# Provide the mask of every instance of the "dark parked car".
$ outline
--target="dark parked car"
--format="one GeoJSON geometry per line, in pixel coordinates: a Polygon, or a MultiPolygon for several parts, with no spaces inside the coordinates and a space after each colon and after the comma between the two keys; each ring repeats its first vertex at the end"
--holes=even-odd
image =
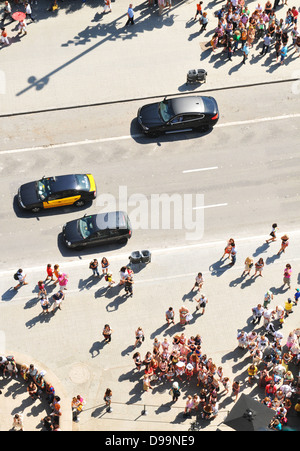
{"type": "Polygon", "coordinates": [[[132,229],[128,215],[124,212],[120,211],[112,212],[85,216],[77,220],[73,220],[66,223],[63,227],[63,239],[67,247],[72,248],[81,248],[87,246],[94,246],[113,243],[115,242],[126,243],[132,235],[132,229]]]}
{"type": "Polygon", "coordinates": [[[150,136],[156,136],[162,133],[167,133],[183,131],[200,130],[205,131],[211,128],[218,122],[219,116],[218,106],[216,101],[213,97],[201,96],[186,96],[167,99],[166,98],[161,102],[149,104],[142,107],[138,110],[137,119],[144,133],[150,136]]]}
{"type": "Polygon", "coordinates": [[[86,202],[90,201],[96,198],[96,186],[94,178],[91,174],[72,174],[53,177],[44,177],[37,181],[31,182],[21,185],[18,191],[18,201],[20,206],[25,209],[33,212],[37,212],[44,209],[70,205],[74,205],[79,207],[83,206],[86,202]]]}

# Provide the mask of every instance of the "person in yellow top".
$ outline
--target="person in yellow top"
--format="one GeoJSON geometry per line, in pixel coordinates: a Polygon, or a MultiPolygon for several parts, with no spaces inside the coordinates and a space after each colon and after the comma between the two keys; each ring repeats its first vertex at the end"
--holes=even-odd
{"type": "Polygon", "coordinates": [[[287,298],[289,299],[285,302],[285,314],[287,318],[291,312],[292,314],[293,302],[291,298],[287,298]]]}
{"type": "Polygon", "coordinates": [[[248,382],[251,386],[253,380],[256,376],[258,372],[258,368],[253,364],[252,363],[248,369],[248,373],[249,379],[248,377],[248,382]]]}

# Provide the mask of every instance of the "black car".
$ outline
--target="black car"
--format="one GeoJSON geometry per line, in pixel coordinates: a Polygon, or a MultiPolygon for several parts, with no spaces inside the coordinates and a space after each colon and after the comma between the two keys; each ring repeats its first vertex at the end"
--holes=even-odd
{"type": "Polygon", "coordinates": [[[63,227],[63,239],[67,247],[72,248],[81,248],[87,246],[94,246],[106,244],[110,244],[115,242],[126,243],[132,235],[132,230],[128,214],[122,211],[117,211],[115,212],[110,212],[85,216],[77,220],[73,220],[66,223],[63,227]]]}
{"type": "Polygon", "coordinates": [[[149,136],[156,136],[162,133],[169,133],[182,131],[201,130],[205,131],[211,128],[218,122],[219,114],[218,106],[216,101],[213,97],[201,96],[186,96],[167,99],[166,98],[160,102],[146,105],[142,107],[138,110],[137,119],[144,133],[149,136]]]}
{"type": "Polygon", "coordinates": [[[72,174],[53,177],[44,177],[37,181],[31,182],[21,185],[18,191],[18,201],[20,206],[25,209],[36,213],[42,209],[47,209],[61,206],[74,205],[79,207],[83,206],[86,202],[91,201],[96,198],[96,186],[94,178],[91,174],[72,174]]]}

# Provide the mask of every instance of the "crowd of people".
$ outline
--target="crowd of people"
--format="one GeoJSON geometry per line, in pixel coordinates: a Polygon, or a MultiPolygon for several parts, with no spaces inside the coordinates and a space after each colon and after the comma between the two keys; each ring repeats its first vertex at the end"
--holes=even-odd
{"type": "MultiPolygon", "coordinates": [[[[258,41],[262,43],[260,54],[262,56],[266,55],[271,50],[271,46],[274,45],[276,61],[284,65],[288,52],[288,47],[291,43],[295,53],[299,58],[300,54],[300,34],[297,27],[298,13],[296,6],[287,9],[286,15],[285,19],[277,17],[276,10],[278,7],[279,0],[275,0],[274,6],[269,0],[263,5],[258,3],[251,12],[244,0],[228,0],[226,4],[215,14],[218,22],[210,42],[214,53],[218,47],[223,47],[223,51],[227,53],[228,60],[232,61],[233,55],[240,49],[243,56],[242,62],[245,64],[253,47],[254,43],[258,41]]],[[[197,14],[200,9],[200,32],[205,30],[208,22],[207,15],[202,9],[203,2],[197,3],[197,14]]]]}
{"type": "MultiPolygon", "coordinates": [[[[60,397],[55,393],[55,389],[51,383],[45,380],[46,370],[38,370],[34,364],[17,364],[14,357],[10,355],[6,356],[2,355],[0,358],[0,369],[3,379],[7,379],[14,378],[26,384],[26,388],[29,398],[34,402],[38,400],[48,403],[51,413],[40,420],[45,429],[51,431],[60,431],[60,427],[59,425],[61,414],[62,416],[60,401],[60,397]]],[[[24,423],[23,412],[20,412],[14,415],[12,428],[15,430],[24,430],[24,423]]]]}
{"type": "MultiPolygon", "coordinates": [[[[133,360],[138,371],[144,370],[143,381],[143,391],[153,390],[153,383],[168,382],[172,384],[170,392],[174,403],[180,398],[183,384],[189,392],[188,383],[192,388],[194,380],[198,387],[194,394],[187,394],[184,414],[189,415],[193,412],[205,420],[213,420],[218,414],[221,397],[229,395],[237,400],[243,383],[239,380],[230,380],[223,372],[222,367],[217,365],[202,349],[202,339],[200,335],[188,336],[183,332],[176,334],[171,340],[155,337],[152,351],[147,351],[143,359],[136,349],[145,342],[145,334],[142,327],[138,327],[135,333],[133,360]]],[[[297,305],[300,295],[300,289],[296,287],[293,299],[288,298],[284,306],[270,306],[275,297],[270,289],[264,295],[263,302],[252,308],[252,326],[259,325],[263,318],[263,331],[260,335],[253,329],[250,333],[243,330],[237,335],[238,347],[247,351],[251,362],[247,371],[247,383],[251,386],[257,381],[259,387],[265,390],[263,402],[275,411],[272,426],[278,430],[287,423],[288,415],[292,408],[298,412],[299,403],[292,404],[292,399],[300,396],[299,381],[290,368],[298,366],[300,361],[300,328],[292,331],[284,345],[281,329],[284,323],[297,305]]],[[[203,273],[197,272],[191,291],[197,304],[193,315],[185,305],[180,306],[177,322],[174,307],[169,307],[165,314],[165,320],[168,326],[176,324],[184,330],[201,307],[203,316],[208,302],[207,296],[202,291],[205,284],[203,273]]],[[[68,275],[62,272],[58,264],[46,266],[45,280],[40,280],[37,285],[38,296],[44,311],[43,302],[48,299],[47,288],[47,281],[60,286],[60,290],[53,295],[53,311],[59,306],[67,289],[68,275]],[[61,300],[54,299],[59,293],[63,296],[61,300]]],[[[104,256],[100,262],[95,258],[88,264],[94,278],[105,278],[109,288],[114,285],[108,259],[104,256]]],[[[133,296],[134,273],[130,264],[120,267],[118,286],[125,289],[125,295],[133,296]]],[[[39,397],[40,392],[39,377],[44,374],[32,373],[28,368],[23,374],[32,376],[27,390],[32,399],[39,397]]],[[[235,240],[230,238],[219,261],[229,260],[231,266],[236,263],[237,252],[235,240]]],[[[250,276],[252,268],[256,268],[253,277],[262,274],[263,265],[260,258],[255,265],[252,257],[246,257],[245,266],[242,277],[250,276]]],[[[78,416],[84,404],[78,397],[72,400],[73,421],[78,421],[78,416]]],[[[291,290],[291,265],[286,264],[283,276],[283,283],[291,290]]],[[[285,253],[289,245],[289,237],[285,234],[280,238],[281,243],[277,255],[285,253]]],[[[113,331],[109,324],[105,324],[102,334],[106,343],[110,343],[113,331]]],[[[277,240],[278,226],[273,223],[267,245],[277,240]]],[[[10,361],[4,365],[3,374],[16,375],[10,361]]],[[[26,283],[21,268],[16,278],[21,286],[26,283]]],[[[105,397],[107,405],[111,407],[111,394],[105,397]]]]}

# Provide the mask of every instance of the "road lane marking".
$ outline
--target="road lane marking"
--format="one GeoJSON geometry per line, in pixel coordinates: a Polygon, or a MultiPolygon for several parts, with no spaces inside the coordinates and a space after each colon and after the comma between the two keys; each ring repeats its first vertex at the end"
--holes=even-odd
{"type": "MultiPolygon", "coordinates": [[[[32,147],[16,149],[6,150],[0,151],[0,155],[19,153],[26,152],[53,149],[63,148],[82,145],[93,144],[133,139],[144,137],[144,134],[140,133],[141,134],[128,135],[113,137],[94,139],[88,139],[81,141],[49,145],[32,147]]],[[[254,124],[262,122],[267,122],[279,120],[283,120],[296,118],[300,118],[300,113],[296,114],[293,114],[278,116],[262,118],[250,119],[250,120],[230,122],[222,124],[219,123],[215,125],[215,128],[218,128],[243,125],[254,124]]]]}
{"type": "Polygon", "coordinates": [[[224,203],[220,204],[206,205],[195,207],[193,207],[193,210],[203,209],[214,208],[219,207],[228,206],[228,203],[224,203]]]}
{"type": "Polygon", "coordinates": [[[219,168],[215,166],[216,167],[201,168],[197,169],[185,170],[181,172],[184,174],[189,173],[200,172],[204,171],[215,170],[219,168]]]}

